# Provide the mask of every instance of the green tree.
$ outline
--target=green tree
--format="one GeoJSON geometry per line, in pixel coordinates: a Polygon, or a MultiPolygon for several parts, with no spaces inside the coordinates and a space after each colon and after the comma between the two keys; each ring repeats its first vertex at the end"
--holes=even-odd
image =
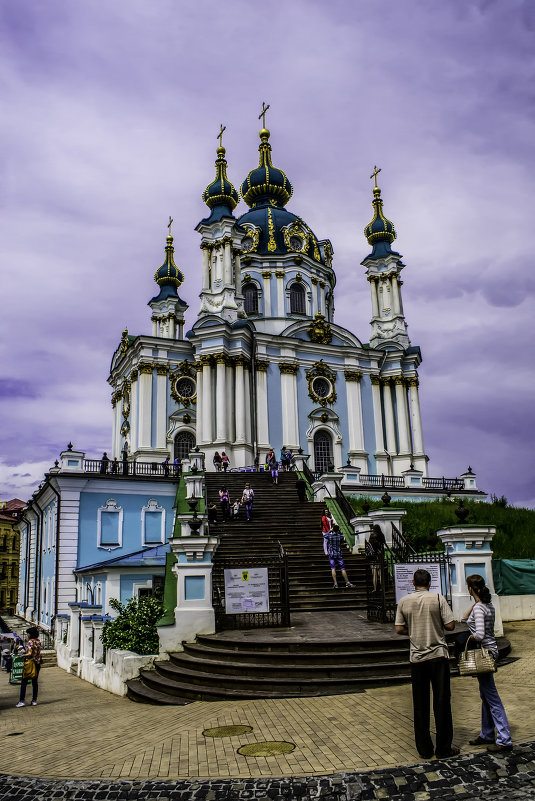
{"type": "Polygon", "coordinates": [[[116,599],[110,599],[110,607],[119,614],[115,619],[105,622],[102,634],[102,642],[106,649],[113,648],[123,650],[128,650],[141,655],[159,653],[159,639],[156,625],[163,612],[163,606],[161,600],[153,596],[144,596],[139,598],[131,598],[124,604],[116,599]]]}

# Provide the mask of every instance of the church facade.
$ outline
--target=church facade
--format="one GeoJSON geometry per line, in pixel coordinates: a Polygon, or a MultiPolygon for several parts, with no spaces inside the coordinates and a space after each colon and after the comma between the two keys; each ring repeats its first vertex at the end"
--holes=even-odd
{"type": "Polygon", "coordinates": [[[260,130],[259,163],[243,181],[240,192],[247,210],[237,217],[238,193],[228,178],[226,155],[220,141],[215,164],[216,176],[202,194],[209,214],[197,224],[202,259],[200,303],[193,326],[186,332],[185,315],[188,306],[177,294],[185,276],[176,264],[170,223],[164,262],[155,275],[159,293],[150,300],[152,335],[131,336],[126,329],[112,360],[109,380],[113,391],[113,457],[120,458],[126,446],[132,459],[150,462],[185,458],[196,445],[204,452],[210,470],[214,453],[225,451],[233,468],[263,463],[271,446],[277,451],[283,446],[310,455],[309,467],[319,474],[349,464],[363,475],[399,476],[410,467],[427,475],[418,390],[419,347],[410,344],[402,303],[401,256],[391,246],[396,236],[394,225],[386,217],[374,169],[373,218],[363,231],[371,249],[363,261],[362,285],[367,278],[371,298],[369,330],[358,335],[335,323],[335,274],[331,241],[318,238],[302,218],[287,208],[294,190],[286,174],[273,164],[269,130],[260,130]]]}

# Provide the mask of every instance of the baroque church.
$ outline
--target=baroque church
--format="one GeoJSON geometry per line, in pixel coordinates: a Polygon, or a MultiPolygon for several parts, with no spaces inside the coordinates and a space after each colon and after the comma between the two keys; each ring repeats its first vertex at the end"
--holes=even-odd
{"type": "Polygon", "coordinates": [[[269,129],[260,129],[259,162],[241,184],[241,196],[248,209],[236,216],[240,196],[229,179],[221,132],[213,180],[202,194],[209,213],[195,227],[201,238],[202,278],[199,309],[193,326],[186,331],[185,317],[188,307],[178,294],[185,276],[176,264],[170,219],[164,262],[154,275],[159,291],[149,302],[153,334],[132,336],[126,329],[112,360],[109,382],[113,389],[113,457],[119,457],[126,446],[132,459],[149,462],[184,458],[198,445],[210,467],[215,451],[226,451],[233,468],[262,464],[269,449],[289,448],[310,455],[309,467],[319,474],[348,464],[364,475],[399,475],[412,467],[427,476],[418,391],[419,347],[410,344],[402,303],[402,256],[391,248],[397,233],[385,215],[375,167],[371,222],[363,229],[370,251],[361,262],[371,293],[370,331],[359,336],[335,323],[335,292],[334,249],[329,239],[319,239],[303,218],[288,209],[294,190],[284,171],[274,165],[269,129]]]}

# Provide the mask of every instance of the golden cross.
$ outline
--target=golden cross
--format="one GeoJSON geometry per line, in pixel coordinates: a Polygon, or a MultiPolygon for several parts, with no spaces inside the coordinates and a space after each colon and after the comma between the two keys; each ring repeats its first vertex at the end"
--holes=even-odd
{"type": "Polygon", "coordinates": [[[224,125],[221,122],[220,131],[216,138],[219,138],[220,143],[220,147],[222,147],[222,139],[223,133],[226,129],[226,126],[222,126],[224,125]]]}
{"type": "Polygon", "coordinates": [[[262,123],[264,129],[265,127],[265,116],[267,111],[270,107],[270,105],[266,105],[264,101],[263,102],[263,106],[262,111],[259,116],[258,119],[262,118],[262,123]]]}
{"type": "Polygon", "coordinates": [[[170,215],[169,217],[169,221],[168,226],[169,232],[169,236],[171,236],[171,226],[173,222],[173,219],[170,215]]]}
{"type": "Polygon", "coordinates": [[[381,173],[381,168],[377,169],[376,165],[374,165],[374,170],[371,176],[370,175],[370,179],[374,178],[375,180],[375,187],[377,187],[377,176],[380,171],[381,173]]]}

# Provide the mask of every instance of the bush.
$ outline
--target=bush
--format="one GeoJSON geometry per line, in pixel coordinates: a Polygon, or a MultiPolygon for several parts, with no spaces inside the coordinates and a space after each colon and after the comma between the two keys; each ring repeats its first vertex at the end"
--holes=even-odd
{"type": "Polygon", "coordinates": [[[104,624],[102,635],[102,643],[106,649],[128,650],[141,655],[154,654],[159,653],[159,639],[156,625],[163,612],[163,606],[160,600],[152,596],[144,596],[139,598],[131,598],[124,604],[115,599],[110,599],[110,607],[119,614],[114,620],[108,621],[104,624]]]}

